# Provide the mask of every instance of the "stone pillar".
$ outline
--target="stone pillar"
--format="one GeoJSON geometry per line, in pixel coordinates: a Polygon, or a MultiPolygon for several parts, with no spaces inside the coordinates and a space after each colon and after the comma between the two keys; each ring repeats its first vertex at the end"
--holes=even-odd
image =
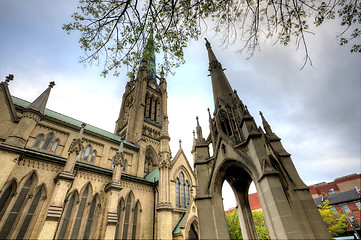
{"type": "Polygon", "coordinates": [[[105,239],[113,239],[115,238],[117,223],[118,222],[117,215],[117,208],[119,200],[119,194],[122,189],[121,182],[121,176],[124,162],[123,141],[122,139],[120,146],[119,150],[118,150],[113,158],[114,169],[113,170],[112,180],[106,185],[105,189],[107,202],[106,206],[107,210],[107,217],[105,233],[105,239]]]}
{"type": "Polygon", "coordinates": [[[74,169],[76,158],[80,151],[84,149],[83,144],[82,137],[85,126],[85,123],[83,123],[80,130],[77,138],[73,140],[68,151],[68,158],[65,164],[63,171],[56,176],[54,180],[55,186],[53,193],[51,197],[50,204],[45,222],[39,236],[40,239],[52,239],[56,237],[56,232],[61,219],[62,212],[64,211],[64,207],[66,202],[66,198],[69,197],[64,193],[68,193],[69,189],[71,185],[74,180],[74,169]]]}

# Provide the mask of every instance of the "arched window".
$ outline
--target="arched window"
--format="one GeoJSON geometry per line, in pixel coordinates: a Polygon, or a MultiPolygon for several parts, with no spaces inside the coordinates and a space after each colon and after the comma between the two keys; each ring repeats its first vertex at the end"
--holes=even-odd
{"type": "Polygon", "coordinates": [[[95,162],[96,155],[96,151],[94,150],[91,155],[90,162],[93,163],[95,162]]]}
{"type": "Polygon", "coordinates": [[[43,139],[43,135],[42,134],[38,136],[37,136],[36,140],[33,146],[34,148],[38,148],[43,139]]]}
{"type": "Polygon", "coordinates": [[[131,195],[129,195],[126,202],[125,214],[124,221],[123,234],[122,238],[125,239],[129,238],[128,237],[128,232],[129,224],[130,214],[132,199],[131,200],[131,195]]]}
{"type": "Polygon", "coordinates": [[[187,205],[189,205],[190,198],[189,193],[189,185],[188,181],[186,181],[185,190],[186,204],[187,205]]]}
{"type": "Polygon", "coordinates": [[[71,237],[71,239],[76,239],[78,236],[79,231],[83,217],[84,210],[86,206],[89,190],[89,185],[87,185],[83,192],[79,206],[76,216],[75,223],[74,221],[71,237]]]}
{"type": "Polygon", "coordinates": [[[89,212],[85,229],[83,237],[83,239],[89,239],[90,234],[91,230],[91,229],[95,215],[97,202],[97,197],[95,196],[91,204],[89,212]]]}
{"type": "Polygon", "coordinates": [[[153,118],[152,121],[153,119],[156,123],[157,119],[157,113],[158,99],[156,99],[154,105],[154,112],[153,115],[154,113],[153,118]]]}
{"type": "Polygon", "coordinates": [[[57,139],[53,144],[51,150],[51,152],[55,153],[56,150],[59,144],[59,140],[57,139]]]}
{"type": "Polygon", "coordinates": [[[91,149],[90,145],[86,148],[83,159],[84,161],[88,161],[88,158],[90,154],[91,149]]]}
{"type": "Polygon", "coordinates": [[[62,224],[60,228],[59,233],[57,239],[64,239],[69,222],[73,209],[75,201],[75,194],[72,194],[68,203],[64,216],[62,224]]]}
{"type": "Polygon", "coordinates": [[[0,232],[0,239],[6,239],[14,225],[14,223],[16,220],[19,214],[19,212],[22,208],[25,202],[31,187],[33,183],[34,178],[33,180],[34,175],[31,176],[31,177],[27,179],[17,197],[13,206],[6,219],[5,223],[4,223],[0,232]]]}
{"type": "Polygon", "coordinates": [[[185,192],[184,190],[185,186],[184,179],[184,175],[181,171],[180,176],[180,193],[181,207],[186,207],[185,202],[185,192]]]}
{"type": "Polygon", "coordinates": [[[124,160],[123,167],[123,172],[125,172],[127,167],[127,160],[124,160]]]}
{"type": "Polygon", "coordinates": [[[28,229],[30,223],[33,217],[38,206],[42,195],[43,190],[42,186],[36,193],[32,201],[25,218],[24,219],[17,236],[16,239],[24,239],[26,233],[28,229]]]}
{"type": "Polygon", "coordinates": [[[42,148],[42,150],[47,150],[52,140],[53,136],[53,134],[49,134],[46,138],[42,148]]]}
{"type": "Polygon", "coordinates": [[[117,222],[115,235],[115,239],[119,239],[120,238],[119,233],[120,235],[121,219],[121,218],[124,206],[124,202],[123,199],[118,203],[117,210],[117,222]]]}
{"type": "Polygon", "coordinates": [[[139,206],[139,202],[138,201],[134,209],[133,225],[132,232],[132,239],[137,239],[136,236],[137,229],[138,219],[139,212],[140,208],[139,206]]]}
{"type": "Polygon", "coordinates": [[[176,178],[176,206],[179,207],[180,207],[180,183],[178,178],[176,178]]]}
{"type": "Polygon", "coordinates": [[[2,215],[3,210],[5,211],[6,208],[11,200],[11,196],[13,192],[14,193],[16,189],[15,185],[15,181],[13,181],[3,192],[0,199],[0,220],[2,215]]]}

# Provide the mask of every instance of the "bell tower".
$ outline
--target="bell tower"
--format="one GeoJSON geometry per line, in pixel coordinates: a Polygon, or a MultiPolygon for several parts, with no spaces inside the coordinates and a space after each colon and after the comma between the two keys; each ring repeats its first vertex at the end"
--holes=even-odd
{"type": "Polygon", "coordinates": [[[210,135],[207,140],[203,138],[201,128],[197,120],[197,135],[193,149],[194,163],[197,174],[197,185],[196,202],[199,219],[200,239],[229,239],[228,231],[223,208],[222,193],[222,186],[224,181],[228,182],[232,188],[236,198],[238,214],[243,237],[247,239],[258,239],[257,233],[248,199],[248,190],[251,183],[255,184],[271,239],[331,239],[326,227],[306,186],[300,178],[289,154],[281,144],[281,140],[272,130],[262,113],[261,116],[264,130],[257,126],[255,120],[250,114],[247,108],[239,98],[236,91],[233,91],[227,79],[220,63],[216,58],[209,42],[205,41],[209,59],[209,69],[211,78],[215,108],[213,115],[209,112],[210,135]],[[213,156],[209,156],[209,143],[213,146],[214,152],[213,156]]]}
{"type": "Polygon", "coordinates": [[[158,156],[160,152],[161,134],[162,128],[165,123],[164,119],[167,118],[167,85],[163,70],[160,72],[160,76],[156,74],[155,56],[152,33],[147,44],[142,62],[136,77],[132,76],[125,88],[125,93],[123,94],[122,103],[118,119],[117,119],[114,133],[121,136],[126,140],[133,143],[139,144],[141,149],[139,158],[136,169],[138,170],[132,174],[143,177],[153,170],[158,167],[158,156]]]}

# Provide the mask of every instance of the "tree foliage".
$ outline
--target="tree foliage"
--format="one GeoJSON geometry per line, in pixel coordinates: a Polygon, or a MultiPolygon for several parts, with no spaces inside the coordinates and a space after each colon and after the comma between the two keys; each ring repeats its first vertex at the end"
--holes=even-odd
{"type": "MultiPolygon", "coordinates": [[[[242,235],[237,211],[236,210],[228,214],[226,214],[226,218],[230,239],[243,239],[242,235]]],[[[267,228],[262,210],[254,210],[256,211],[252,211],[252,213],[256,228],[259,239],[270,239],[270,236],[267,228]]]]}
{"type": "Polygon", "coordinates": [[[347,221],[346,216],[343,214],[337,213],[331,210],[332,207],[329,204],[329,200],[327,200],[322,204],[324,205],[319,205],[319,211],[322,218],[324,222],[325,222],[332,237],[337,237],[341,234],[344,233],[347,228],[347,224],[346,226],[347,221]]]}
{"type": "Polygon", "coordinates": [[[310,25],[322,25],[327,18],[337,22],[345,29],[340,34],[340,44],[344,45],[355,39],[357,42],[351,47],[351,52],[361,52],[361,45],[359,40],[361,31],[357,24],[361,23],[361,0],[221,0],[79,0],[79,12],[75,12],[72,16],[74,21],[62,27],[69,33],[73,31],[79,31],[81,35],[79,42],[86,55],[82,60],[86,63],[100,62],[104,64],[104,76],[111,70],[118,74],[117,69],[123,64],[134,67],[134,62],[139,62],[143,55],[146,44],[150,34],[154,34],[154,51],[163,56],[165,70],[168,71],[175,66],[184,63],[184,55],[183,51],[190,39],[197,39],[208,30],[208,26],[221,37],[223,44],[235,43],[239,44],[241,50],[246,50],[252,55],[259,45],[261,39],[274,37],[275,41],[287,46],[292,40],[305,51],[305,64],[310,60],[307,47],[306,34],[310,33],[310,25]]]}

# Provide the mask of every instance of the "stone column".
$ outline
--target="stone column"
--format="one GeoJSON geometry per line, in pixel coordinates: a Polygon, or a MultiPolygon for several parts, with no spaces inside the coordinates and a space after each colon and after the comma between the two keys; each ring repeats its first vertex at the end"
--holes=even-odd
{"type": "Polygon", "coordinates": [[[53,193],[51,197],[50,204],[45,222],[39,236],[39,239],[50,239],[55,238],[57,229],[60,222],[62,213],[64,209],[68,192],[75,177],[74,174],[74,168],[77,156],[82,149],[83,151],[83,142],[82,137],[85,126],[85,123],[83,123],[77,138],[73,140],[68,151],[68,158],[65,164],[63,171],[54,178],[55,186],[53,193]]]}
{"type": "Polygon", "coordinates": [[[115,237],[117,222],[118,222],[117,215],[117,209],[119,198],[120,191],[122,190],[121,181],[121,176],[124,162],[123,141],[122,139],[120,146],[119,150],[118,150],[113,158],[114,169],[113,170],[112,180],[107,184],[105,188],[107,203],[106,205],[107,209],[107,217],[105,235],[104,239],[114,239],[115,237]]]}

